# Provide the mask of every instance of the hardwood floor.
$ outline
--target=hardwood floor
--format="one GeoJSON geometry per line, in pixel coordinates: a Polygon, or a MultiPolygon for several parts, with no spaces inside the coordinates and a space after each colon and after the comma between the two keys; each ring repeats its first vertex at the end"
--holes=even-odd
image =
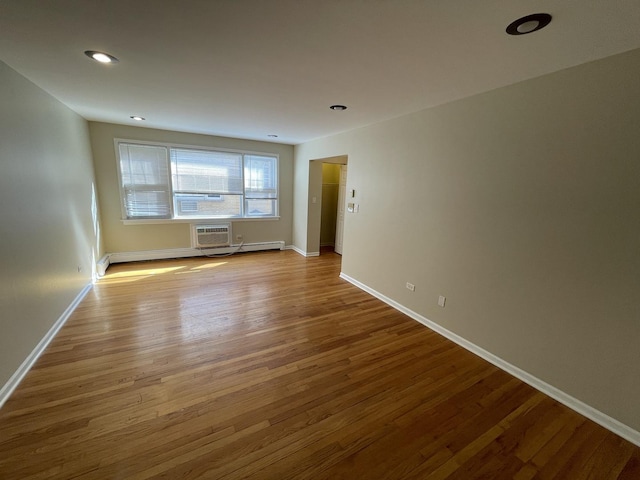
{"type": "Polygon", "coordinates": [[[339,278],[340,256],[330,253],[307,259],[289,250],[238,255],[219,259],[201,258],[114,265],[90,292],[0,412],[0,479],[189,479],[196,478],[225,479],[477,479],[640,479],[640,449],[584,418],[339,278]]]}

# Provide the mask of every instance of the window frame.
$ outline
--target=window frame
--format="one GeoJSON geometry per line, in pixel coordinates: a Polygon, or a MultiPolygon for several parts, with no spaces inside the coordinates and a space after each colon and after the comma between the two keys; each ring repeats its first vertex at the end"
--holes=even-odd
{"type": "Polygon", "coordinates": [[[131,224],[153,224],[192,223],[215,221],[231,221],[235,222],[246,221],[272,221],[280,219],[280,158],[278,153],[238,149],[234,149],[156,141],[141,140],[121,138],[114,138],[114,150],[117,172],[121,218],[121,222],[126,225],[131,224]],[[241,154],[242,158],[242,184],[243,188],[242,199],[242,216],[213,216],[176,217],[175,208],[175,196],[171,166],[171,152],[172,148],[241,154]],[[167,167],[169,171],[170,212],[171,218],[146,218],[142,219],[128,218],[125,203],[125,193],[122,178],[120,154],[120,144],[127,144],[162,147],[167,148],[167,167]],[[246,195],[245,172],[245,155],[262,156],[275,158],[275,175],[276,181],[275,216],[248,216],[245,211],[246,195]]]}

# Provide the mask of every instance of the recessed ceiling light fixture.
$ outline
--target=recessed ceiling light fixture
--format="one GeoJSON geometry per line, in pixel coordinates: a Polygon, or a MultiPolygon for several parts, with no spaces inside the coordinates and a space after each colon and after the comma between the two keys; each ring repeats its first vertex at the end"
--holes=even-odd
{"type": "Polygon", "coordinates": [[[87,51],[83,52],[90,58],[104,64],[109,64],[118,63],[119,61],[117,58],[109,54],[103,52],[87,50],[87,51]]]}
{"type": "Polygon", "coordinates": [[[347,109],[347,106],[343,105],[333,105],[329,107],[331,110],[338,111],[343,111],[347,109]]]}
{"type": "Polygon", "coordinates": [[[130,116],[130,118],[136,121],[144,121],[145,119],[144,117],[133,115],[135,116],[130,116]]]}
{"type": "Polygon", "coordinates": [[[519,18],[507,26],[506,32],[511,35],[523,35],[535,32],[547,26],[551,22],[552,16],[547,13],[536,13],[519,18]]]}

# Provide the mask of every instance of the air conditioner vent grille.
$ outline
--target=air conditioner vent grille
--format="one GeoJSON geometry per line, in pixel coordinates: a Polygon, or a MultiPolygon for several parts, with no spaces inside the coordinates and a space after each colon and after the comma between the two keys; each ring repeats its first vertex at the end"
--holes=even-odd
{"type": "Polygon", "coordinates": [[[192,231],[192,243],[194,248],[207,248],[224,247],[230,245],[230,225],[226,224],[224,225],[194,225],[192,231]]]}

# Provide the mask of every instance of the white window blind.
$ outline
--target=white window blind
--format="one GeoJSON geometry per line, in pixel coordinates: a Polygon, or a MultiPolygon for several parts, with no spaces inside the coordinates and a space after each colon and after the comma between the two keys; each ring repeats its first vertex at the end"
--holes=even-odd
{"type": "Polygon", "coordinates": [[[121,181],[124,211],[126,219],[148,219],[171,218],[171,190],[167,156],[167,148],[163,146],[128,144],[120,143],[119,148],[121,181]]]}
{"type": "Polygon", "coordinates": [[[243,194],[242,173],[242,155],[234,153],[172,148],[171,153],[172,176],[175,193],[237,194],[243,194]]]}

